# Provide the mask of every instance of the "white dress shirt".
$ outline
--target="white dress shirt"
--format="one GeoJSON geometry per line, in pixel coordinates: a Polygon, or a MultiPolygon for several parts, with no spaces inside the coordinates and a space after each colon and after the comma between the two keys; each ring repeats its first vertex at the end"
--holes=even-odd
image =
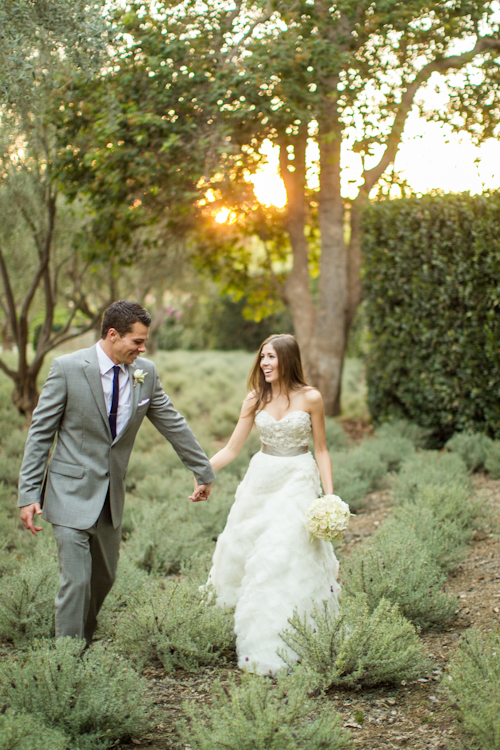
{"type": "MultiPolygon", "coordinates": [[[[118,409],[116,425],[116,436],[120,434],[128,420],[131,406],[131,389],[128,369],[124,364],[120,364],[118,409]]],[[[101,382],[108,416],[111,409],[114,373],[113,368],[115,364],[104,351],[99,340],[96,344],[96,350],[101,378],[101,382]]]]}

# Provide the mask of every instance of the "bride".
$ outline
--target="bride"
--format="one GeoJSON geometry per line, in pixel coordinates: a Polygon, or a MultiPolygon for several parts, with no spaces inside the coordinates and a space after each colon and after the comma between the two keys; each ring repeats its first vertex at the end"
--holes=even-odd
{"type": "MultiPolygon", "coordinates": [[[[228,444],[210,460],[216,472],[236,458],[255,424],[260,434],[261,450],[252,458],[247,472],[239,487],[223,533],[219,536],[208,581],[215,589],[217,604],[227,609],[235,607],[234,622],[239,667],[264,675],[275,674],[286,665],[277,653],[278,649],[287,650],[279,636],[296,608],[300,613],[311,612],[314,603],[329,600],[334,610],[338,610],[338,563],[331,544],[311,537],[305,527],[305,514],[309,505],[320,493],[320,476],[325,494],[333,494],[332,467],[326,444],[323,402],[319,392],[307,384],[303,372],[298,344],[292,335],[280,334],[268,337],[261,346],[249,378],[250,392],[243,403],[239,420],[228,444]],[[312,431],[316,462],[308,449],[312,431]]],[[[298,657],[288,650],[291,660],[298,657]]]]}

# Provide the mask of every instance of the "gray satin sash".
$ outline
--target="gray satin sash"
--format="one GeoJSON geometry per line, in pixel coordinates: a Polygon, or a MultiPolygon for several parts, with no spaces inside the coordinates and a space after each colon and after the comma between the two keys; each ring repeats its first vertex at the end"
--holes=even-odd
{"type": "Polygon", "coordinates": [[[291,457],[300,455],[308,452],[309,450],[308,445],[301,446],[289,448],[277,448],[273,446],[268,445],[264,443],[261,443],[261,452],[270,455],[282,457],[291,457]]]}

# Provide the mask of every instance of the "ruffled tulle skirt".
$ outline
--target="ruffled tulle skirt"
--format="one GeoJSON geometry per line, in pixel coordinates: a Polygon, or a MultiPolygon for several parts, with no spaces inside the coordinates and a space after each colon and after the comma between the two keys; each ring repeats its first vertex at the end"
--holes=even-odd
{"type": "Polygon", "coordinates": [[[320,488],[319,471],[312,455],[308,453],[293,457],[278,457],[258,452],[252,459],[248,470],[238,489],[225,529],[218,539],[209,580],[215,590],[217,604],[227,609],[234,608],[234,623],[239,667],[265,675],[274,674],[287,665],[278,655],[277,650],[286,651],[291,661],[297,656],[288,650],[278,634],[288,626],[288,620],[296,609],[300,613],[310,613],[315,604],[327,599],[332,609],[337,610],[340,587],[337,582],[338,563],[330,543],[312,539],[305,527],[305,513],[311,501],[318,496],[320,488]]]}

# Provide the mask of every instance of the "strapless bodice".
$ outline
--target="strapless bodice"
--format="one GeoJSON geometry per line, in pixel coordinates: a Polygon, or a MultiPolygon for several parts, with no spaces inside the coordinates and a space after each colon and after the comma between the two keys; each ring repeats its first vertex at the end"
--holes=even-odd
{"type": "Polygon", "coordinates": [[[279,455],[279,452],[286,456],[286,452],[301,448],[307,449],[312,430],[310,414],[304,411],[294,411],[290,412],[277,422],[266,410],[257,410],[255,418],[255,423],[259,432],[262,443],[275,449],[279,455]]]}

